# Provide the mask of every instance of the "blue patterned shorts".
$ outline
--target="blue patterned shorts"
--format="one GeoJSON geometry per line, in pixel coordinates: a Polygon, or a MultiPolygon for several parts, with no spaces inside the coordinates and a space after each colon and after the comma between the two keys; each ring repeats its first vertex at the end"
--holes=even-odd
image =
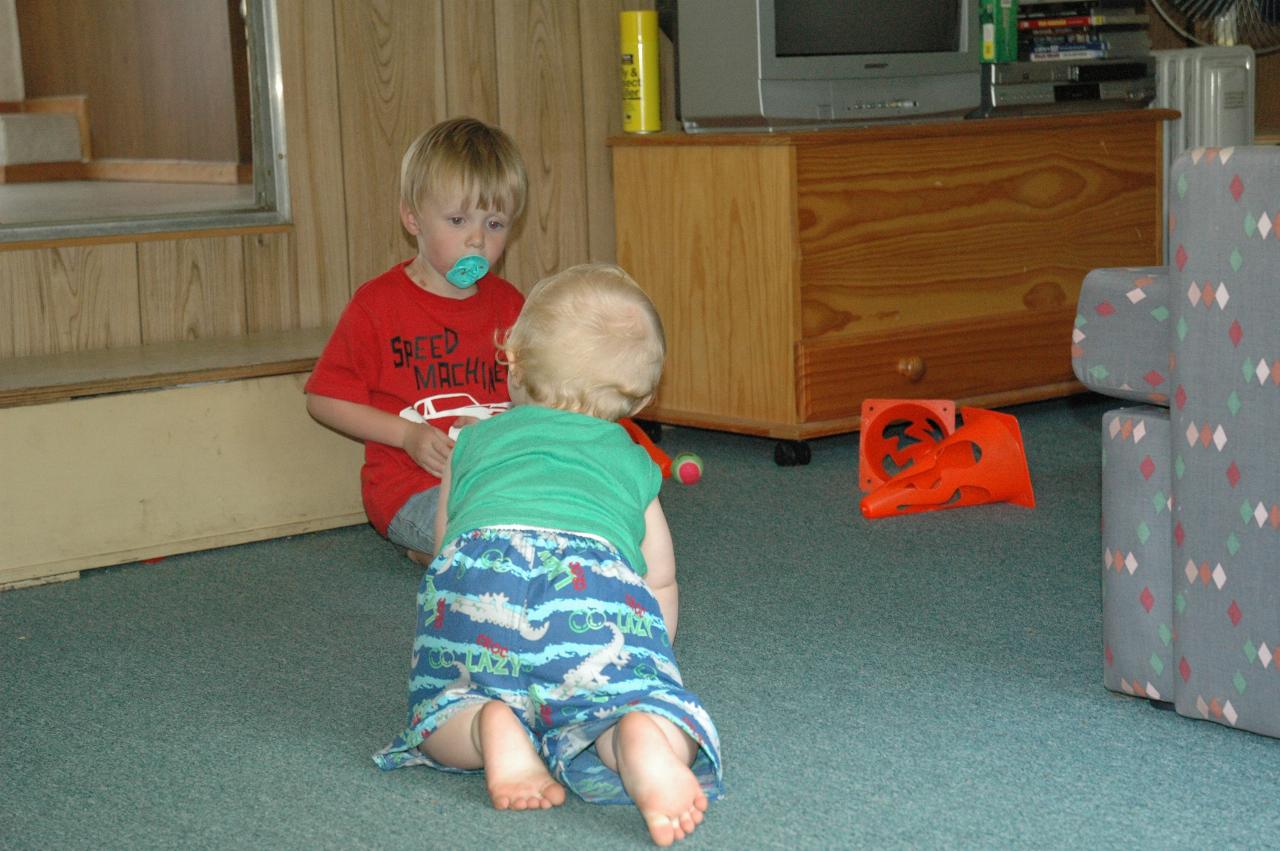
{"type": "Polygon", "coordinates": [[[658,604],[645,583],[610,544],[592,537],[532,528],[484,528],[471,531],[450,543],[427,569],[418,594],[418,619],[409,686],[408,728],[373,758],[384,771],[408,765],[426,765],[457,772],[430,759],[416,747],[454,714],[478,702],[501,699],[523,720],[532,742],[555,778],[586,800],[597,803],[630,803],[619,778],[599,760],[592,743],[627,712],[643,711],[669,719],[701,745],[692,769],[710,800],[723,795],[719,740],[714,725],[694,694],[683,687],[658,604]]]}

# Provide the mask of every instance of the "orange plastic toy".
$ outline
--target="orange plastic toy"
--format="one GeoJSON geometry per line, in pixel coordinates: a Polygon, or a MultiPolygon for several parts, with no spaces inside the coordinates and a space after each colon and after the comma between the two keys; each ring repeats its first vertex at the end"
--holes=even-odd
{"type": "Polygon", "coordinates": [[[864,496],[860,506],[863,515],[870,519],[995,502],[1008,502],[1034,509],[1035,500],[1020,429],[1014,416],[976,408],[960,408],[960,414],[963,424],[952,434],[914,459],[914,464],[864,496]]]}
{"type": "Polygon", "coordinates": [[[663,478],[671,478],[672,459],[652,441],[639,425],[629,418],[623,418],[618,420],[631,437],[633,441],[645,449],[661,471],[663,478]]]}
{"type": "Polygon", "coordinates": [[[861,490],[869,491],[913,465],[918,457],[930,451],[937,443],[955,430],[955,403],[951,400],[902,399],[865,399],[862,403],[859,442],[859,479],[861,490]]]}

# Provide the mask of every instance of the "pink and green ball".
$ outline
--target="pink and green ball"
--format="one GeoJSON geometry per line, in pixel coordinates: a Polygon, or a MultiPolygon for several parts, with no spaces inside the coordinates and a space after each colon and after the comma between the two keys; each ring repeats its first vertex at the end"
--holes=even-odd
{"type": "Polygon", "coordinates": [[[683,452],[676,455],[672,460],[672,473],[675,479],[685,485],[692,485],[699,481],[703,472],[703,461],[697,454],[690,452],[683,452]]]}

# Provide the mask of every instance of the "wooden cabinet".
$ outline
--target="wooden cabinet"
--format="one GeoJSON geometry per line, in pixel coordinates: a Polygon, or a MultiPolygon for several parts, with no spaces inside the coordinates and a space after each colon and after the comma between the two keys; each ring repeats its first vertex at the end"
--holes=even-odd
{"type": "Polygon", "coordinates": [[[618,260],[650,294],[665,320],[669,355],[661,391],[643,418],[792,440],[855,430],[863,398],[944,398],[989,407],[1078,392],[1070,367],[1070,339],[1081,280],[1092,267],[1161,264],[1162,130],[1169,110],[1128,110],[1064,115],[892,125],[804,133],[627,136],[611,138],[618,260]]]}

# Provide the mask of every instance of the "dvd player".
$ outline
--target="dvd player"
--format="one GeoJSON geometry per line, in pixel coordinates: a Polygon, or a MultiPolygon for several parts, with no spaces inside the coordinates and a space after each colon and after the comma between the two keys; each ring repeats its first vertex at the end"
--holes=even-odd
{"type": "Polygon", "coordinates": [[[1093,60],[1077,63],[1067,61],[990,64],[983,66],[981,113],[1024,111],[1042,111],[1075,107],[1143,107],[1156,97],[1155,62],[1149,56],[1122,60],[1093,60]]]}
{"type": "Polygon", "coordinates": [[[1034,62],[1020,62],[984,65],[983,70],[989,74],[990,81],[996,85],[1069,82],[1094,83],[1109,81],[1138,79],[1155,75],[1155,59],[1148,56],[1120,59],[1102,60],[1034,62]]]}

